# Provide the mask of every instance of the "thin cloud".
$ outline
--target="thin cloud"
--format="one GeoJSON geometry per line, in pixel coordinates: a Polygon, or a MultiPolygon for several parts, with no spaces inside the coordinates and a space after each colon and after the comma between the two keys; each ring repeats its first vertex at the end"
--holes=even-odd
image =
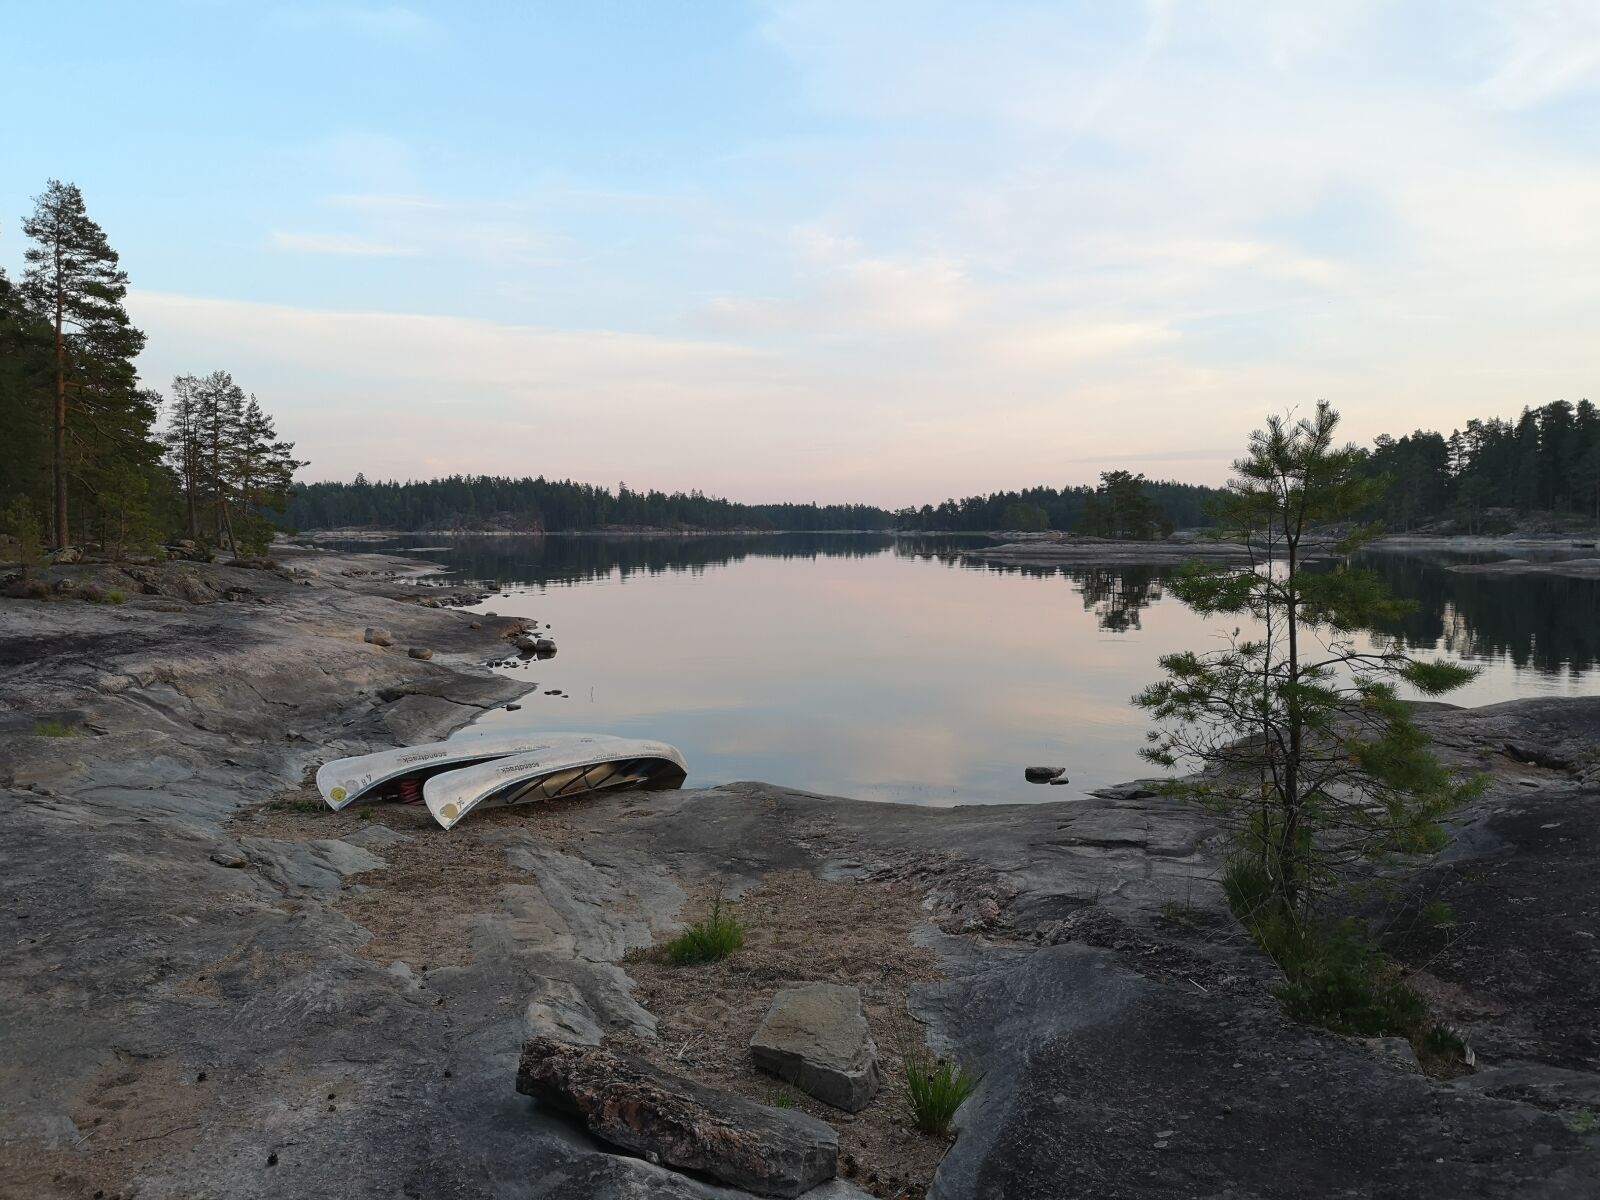
{"type": "Polygon", "coordinates": [[[351,257],[395,257],[414,256],[419,252],[414,248],[379,242],[354,235],[302,233],[275,231],[269,241],[274,248],[294,253],[351,257]]]}

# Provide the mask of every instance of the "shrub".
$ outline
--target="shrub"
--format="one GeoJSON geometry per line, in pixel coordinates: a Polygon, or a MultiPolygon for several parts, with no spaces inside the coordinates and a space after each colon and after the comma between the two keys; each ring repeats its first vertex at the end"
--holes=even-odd
{"type": "Polygon", "coordinates": [[[948,1135],[951,1122],[957,1110],[976,1088],[979,1079],[952,1062],[932,1059],[924,1054],[912,1054],[905,1058],[911,1114],[918,1130],[942,1138],[948,1135]]]}
{"type": "Polygon", "coordinates": [[[743,944],[745,931],[741,922],[732,914],[723,914],[720,899],[707,919],[691,925],[664,946],[667,956],[675,965],[687,965],[719,961],[726,958],[743,944]]]}
{"type": "Polygon", "coordinates": [[[63,722],[57,721],[45,721],[35,725],[33,733],[37,736],[60,738],[77,737],[79,730],[63,722]]]}
{"type": "Polygon", "coordinates": [[[101,602],[116,605],[124,604],[127,600],[127,595],[120,590],[112,590],[105,593],[101,602]]]}
{"type": "Polygon", "coordinates": [[[1255,857],[1235,857],[1224,868],[1222,884],[1231,909],[1257,943],[1283,971],[1286,982],[1276,993],[1291,1018],[1353,1036],[1419,1036],[1427,1015],[1423,999],[1406,984],[1396,968],[1373,947],[1361,940],[1356,924],[1322,925],[1285,910],[1276,892],[1269,867],[1255,857]]]}
{"type": "Polygon", "coordinates": [[[1420,996],[1375,952],[1362,948],[1366,952],[1359,960],[1338,955],[1304,968],[1277,992],[1292,1018],[1340,1033],[1366,1037],[1414,1035],[1426,1018],[1426,1007],[1420,996]]]}

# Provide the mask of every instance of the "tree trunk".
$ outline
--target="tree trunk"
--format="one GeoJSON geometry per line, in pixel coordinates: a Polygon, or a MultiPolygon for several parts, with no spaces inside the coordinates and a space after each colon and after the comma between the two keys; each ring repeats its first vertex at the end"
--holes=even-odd
{"type": "Polygon", "coordinates": [[[53,540],[57,550],[66,546],[70,543],[68,521],[66,467],[66,430],[67,416],[65,378],[65,353],[63,327],[63,298],[58,284],[56,292],[55,317],[55,352],[56,386],[53,452],[53,485],[54,491],[53,540]]]}

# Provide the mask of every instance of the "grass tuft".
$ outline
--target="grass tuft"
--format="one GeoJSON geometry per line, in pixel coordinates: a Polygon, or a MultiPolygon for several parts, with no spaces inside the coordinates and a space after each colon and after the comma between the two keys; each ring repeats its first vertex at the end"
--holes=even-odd
{"type": "Polygon", "coordinates": [[[79,736],[79,730],[61,721],[46,721],[35,724],[33,732],[37,736],[59,738],[67,738],[79,736]]]}
{"type": "Polygon", "coordinates": [[[1583,1134],[1592,1133],[1600,1128],[1600,1118],[1593,1109],[1586,1107],[1565,1110],[1561,1115],[1561,1119],[1568,1129],[1575,1133],[1583,1134]]]}
{"type": "Polygon", "coordinates": [[[933,1059],[921,1053],[909,1055],[905,1058],[911,1113],[916,1127],[923,1132],[938,1137],[947,1137],[955,1113],[976,1088],[979,1078],[953,1062],[933,1059]]]}
{"type": "Polygon", "coordinates": [[[273,811],[313,814],[320,813],[326,810],[326,805],[319,799],[291,798],[271,802],[266,806],[273,811]]]}
{"type": "Polygon", "coordinates": [[[706,920],[693,924],[665,945],[664,950],[669,960],[676,965],[689,965],[719,961],[726,958],[743,944],[745,933],[743,924],[733,914],[724,914],[720,899],[706,920]]]}

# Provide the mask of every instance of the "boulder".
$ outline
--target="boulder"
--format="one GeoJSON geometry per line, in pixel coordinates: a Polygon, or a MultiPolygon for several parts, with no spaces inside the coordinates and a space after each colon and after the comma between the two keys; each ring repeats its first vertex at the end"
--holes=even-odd
{"type": "Polygon", "coordinates": [[[705,1173],[733,1186],[762,1195],[794,1197],[836,1176],[838,1134],[824,1123],[797,1111],[775,1109],[661,1070],[639,1058],[599,1047],[537,1038],[524,1043],[516,1077],[516,1090],[578,1117],[594,1136],[672,1168],[705,1173]]]}
{"type": "Polygon", "coordinates": [[[55,565],[66,565],[75,564],[81,561],[83,557],[83,552],[80,548],[73,546],[64,546],[50,553],[50,562],[55,565]]]}
{"type": "Polygon", "coordinates": [[[1064,774],[1064,768],[1056,767],[1030,766],[1025,769],[1025,778],[1028,782],[1038,784],[1046,784],[1060,779],[1064,774]]]}
{"type": "Polygon", "coordinates": [[[422,660],[428,660],[432,658],[434,651],[430,648],[413,646],[408,649],[408,656],[413,659],[422,660]]]}
{"type": "Polygon", "coordinates": [[[370,626],[365,628],[363,636],[364,642],[384,647],[393,646],[393,637],[390,631],[384,628],[370,626]]]}
{"type": "Polygon", "coordinates": [[[817,1099],[848,1112],[858,1112],[874,1097],[880,1086],[877,1050],[870,1033],[858,988],[821,982],[779,991],[749,1046],[756,1066],[781,1077],[817,1099]]]}

